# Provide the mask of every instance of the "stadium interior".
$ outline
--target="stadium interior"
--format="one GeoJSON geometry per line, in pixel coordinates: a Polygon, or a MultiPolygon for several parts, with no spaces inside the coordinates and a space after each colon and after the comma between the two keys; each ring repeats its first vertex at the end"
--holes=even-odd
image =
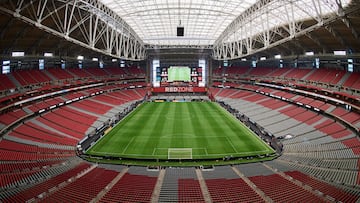
{"type": "Polygon", "coordinates": [[[227,202],[360,202],[360,3],[356,0],[150,0],[133,1],[112,0],[0,0],[0,59],[1,63],[0,92],[0,202],[227,202]],[[206,165],[196,164],[192,150],[170,149],[173,156],[186,156],[185,160],[160,161],[145,162],[119,157],[88,155],[87,151],[145,102],[216,102],[274,150],[274,155],[262,154],[240,157],[225,156],[209,159],[206,165]],[[121,160],[114,164],[113,159],[121,160]]]}

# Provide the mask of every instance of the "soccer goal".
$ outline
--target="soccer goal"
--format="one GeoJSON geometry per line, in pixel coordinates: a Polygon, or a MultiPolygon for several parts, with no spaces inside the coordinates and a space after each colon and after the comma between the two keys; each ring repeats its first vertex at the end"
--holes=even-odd
{"type": "Polygon", "coordinates": [[[168,148],[168,159],[178,159],[176,160],[185,159],[192,159],[192,148],[168,148]]]}

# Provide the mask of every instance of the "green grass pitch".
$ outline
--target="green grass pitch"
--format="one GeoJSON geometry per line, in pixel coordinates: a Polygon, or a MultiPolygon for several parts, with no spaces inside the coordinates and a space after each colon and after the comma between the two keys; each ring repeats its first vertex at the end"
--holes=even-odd
{"type": "MultiPolygon", "coordinates": [[[[139,159],[169,159],[169,148],[192,148],[191,153],[192,159],[213,159],[222,158],[226,156],[241,157],[247,156],[272,154],[275,151],[265,143],[249,129],[216,103],[210,102],[167,102],[161,103],[150,102],[142,104],[125,118],[86,152],[89,155],[108,156],[139,159]]],[[[187,158],[190,152],[186,151],[174,152],[171,156],[178,156],[183,153],[187,158]]]]}

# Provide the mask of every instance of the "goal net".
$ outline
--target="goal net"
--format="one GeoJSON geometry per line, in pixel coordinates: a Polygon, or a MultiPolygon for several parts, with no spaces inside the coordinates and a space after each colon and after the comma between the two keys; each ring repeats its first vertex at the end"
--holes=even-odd
{"type": "Polygon", "coordinates": [[[168,159],[178,159],[176,160],[183,159],[192,159],[192,148],[168,148],[168,159]]]}

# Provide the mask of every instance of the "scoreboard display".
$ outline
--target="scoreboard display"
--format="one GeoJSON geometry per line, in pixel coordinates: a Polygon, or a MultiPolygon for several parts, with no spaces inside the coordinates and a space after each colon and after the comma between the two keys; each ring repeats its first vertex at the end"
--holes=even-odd
{"type": "Polygon", "coordinates": [[[169,67],[157,67],[156,70],[156,83],[160,84],[160,86],[190,86],[188,85],[195,86],[200,86],[204,83],[203,78],[203,68],[199,67],[177,66],[171,66],[169,67]]]}

